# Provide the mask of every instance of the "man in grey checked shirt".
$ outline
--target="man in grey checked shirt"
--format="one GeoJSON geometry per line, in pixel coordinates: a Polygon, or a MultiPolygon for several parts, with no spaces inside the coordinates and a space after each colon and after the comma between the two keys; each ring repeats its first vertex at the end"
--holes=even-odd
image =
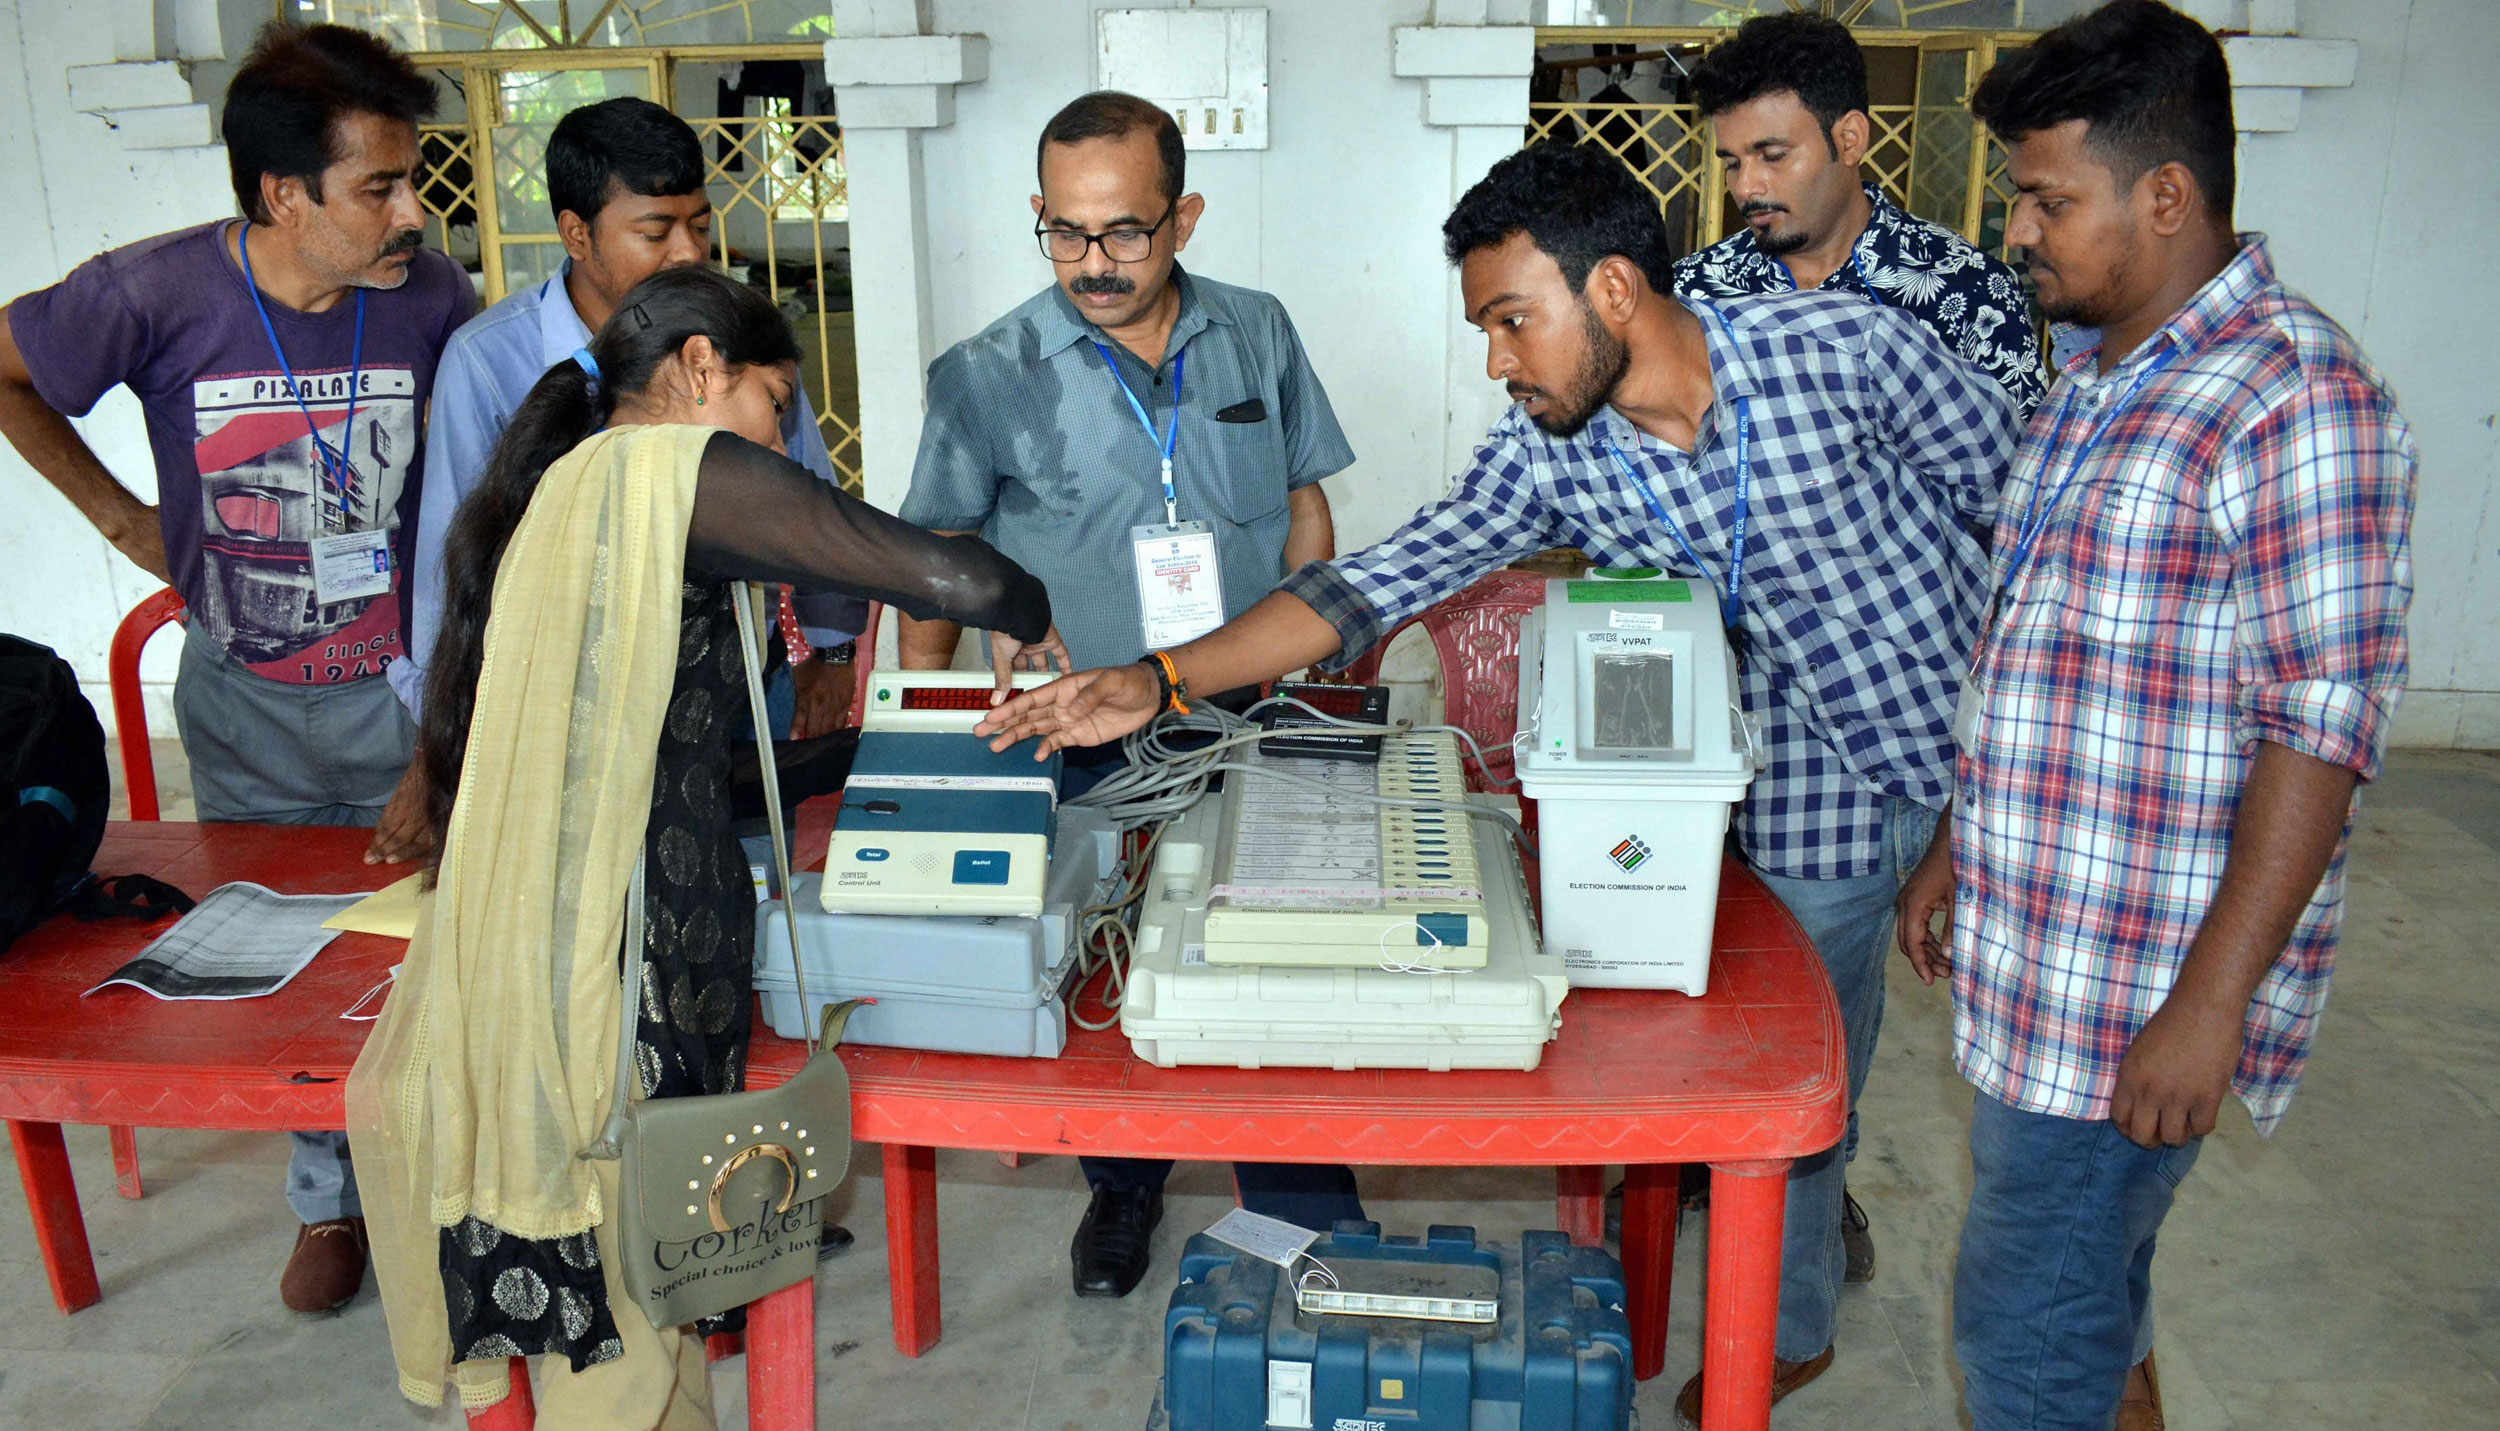
{"type": "MultiPolygon", "coordinates": [[[[2014,408],[2003,392],[1912,319],[1849,295],[1809,292],[1730,301],[1717,309],[1671,297],[1667,236],[1653,200],[1617,161],[1598,150],[1543,144],[1506,158],[1463,198],[1443,228],[1469,319],[1489,335],[1489,374],[1518,398],[1447,494],[1380,545],[1301,568],[1242,618],[1167,653],[1189,690],[1229,689],[1313,664],[1340,669],[1402,620],[1509,560],[1570,542],[1604,565],[1664,567],[1727,590],[1739,491],[1749,510],[1730,633],[1745,653],[1744,706],[1765,730],[1770,758],[1733,822],[1745,858],[1798,917],[1830,970],[1846,1024],[1852,1101],[1863,1083],[1880,1021],[1893,895],[1929,839],[1953,777],[1952,711],[1984,592],[1984,555],[1967,528],[1990,518],[2015,439],[2014,408]],[[1738,448],[1750,448],[1750,472],[1739,482],[1738,448]]],[[[1790,1170],[1774,1398],[1828,1368],[1844,1259],[1840,1232],[1844,1151],[1837,1147],[1790,1170]]],[[[982,723],[997,745],[1038,734],[1047,748],[1104,742],[1142,725],[1167,703],[1154,668],[1144,663],[1083,672],[1003,704],[982,723]]],[[[1698,1422],[1699,1378],[1678,1397],[1679,1412],[1698,1422]]]]}
{"type": "MultiPolygon", "coordinates": [[[[989,632],[994,668],[1055,658],[1061,669],[1133,661],[1149,649],[1149,620],[1133,545],[1135,529],[1202,523],[1219,581],[1200,586],[1189,636],[1245,611],[1294,567],[1333,555],[1333,526],[1320,482],[1354,460],[1282,305],[1271,296],[1183,273],[1175,260],[1199,221],[1204,200],[1184,190],[1185,150],[1172,116],[1136,96],[1100,91],[1074,100],[1048,123],[1037,147],[1036,234],[1057,281],[939,359],[928,373],[928,413],[903,518],[946,533],[975,531],[1046,583],[1058,623],[1044,645],[1029,649],[989,632]]],[[[1168,1161],[1081,1159],[1093,1196],[1071,1244],[1073,1286],[1080,1297],[1125,1297],[1145,1273],[1168,1161]]],[[[1237,1164],[1235,1173],[1245,1207],[1312,1228],[1363,1215],[1351,1171],[1340,1166],[1237,1164]]],[[[898,646],[907,670],[951,665],[961,633],[949,622],[903,620],[898,646]]],[[[1118,762],[1117,748],[1071,757],[1065,793],[1078,794],[1118,762]]]]}

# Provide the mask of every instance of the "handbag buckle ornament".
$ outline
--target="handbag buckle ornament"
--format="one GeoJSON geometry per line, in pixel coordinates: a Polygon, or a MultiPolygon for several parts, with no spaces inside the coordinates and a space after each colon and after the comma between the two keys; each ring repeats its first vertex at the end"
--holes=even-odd
{"type": "Polygon", "coordinates": [[[789,1147],[776,1143],[754,1143],[740,1150],[729,1158],[712,1178],[707,1197],[709,1222],[714,1231],[725,1234],[733,1232],[733,1227],[724,1214],[722,1204],[729,1179],[745,1164],[758,1158],[769,1158],[781,1164],[788,1180],[774,1211],[786,1214],[796,1204],[801,1172],[789,1147]]]}

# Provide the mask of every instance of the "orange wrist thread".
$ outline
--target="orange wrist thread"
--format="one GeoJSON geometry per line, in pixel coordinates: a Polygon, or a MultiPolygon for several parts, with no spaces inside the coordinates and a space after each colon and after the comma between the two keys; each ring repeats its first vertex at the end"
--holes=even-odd
{"type": "Polygon", "coordinates": [[[1167,652],[1157,651],[1149,654],[1149,658],[1158,663],[1166,678],[1168,707],[1179,714],[1190,714],[1190,708],[1179,692],[1183,689],[1181,678],[1174,662],[1167,652]]]}

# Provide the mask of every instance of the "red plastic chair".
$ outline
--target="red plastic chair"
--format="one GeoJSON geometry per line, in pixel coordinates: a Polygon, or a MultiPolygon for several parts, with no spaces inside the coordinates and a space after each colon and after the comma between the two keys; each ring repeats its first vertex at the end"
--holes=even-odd
{"type": "MultiPolygon", "coordinates": [[[[108,682],[124,769],[124,781],[131,820],[155,821],[162,818],[139,674],[140,658],[151,637],[165,625],[182,621],[185,608],[179,593],[168,587],[139,602],[118,625],[108,651],[108,682]]],[[[143,1192],[133,1127],[113,1126],[108,1129],[118,1193],[125,1198],[139,1199],[143,1192]]]]}
{"type": "Polygon", "coordinates": [[[162,818],[139,678],[140,656],[152,636],[165,625],[182,621],[185,609],[179,593],[168,587],[141,601],[120,621],[108,650],[108,680],[120,743],[131,819],[153,821],[162,818]]]}
{"type": "MultiPolygon", "coordinates": [[[[1389,642],[1409,626],[1421,625],[1434,646],[1443,674],[1445,722],[1468,731],[1483,747],[1486,765],[1496,783],[1508,783],[1515,775],[1512,742],[1518,727],[1516,661],[1520,618],[1543,604],[1546,574],[1502,568],[1396,627],[1347,671],[1360,684],[1376,683],[1389,642]]],[[[1470,788],[1484,789],[1470,766],[1470,788]]]]}

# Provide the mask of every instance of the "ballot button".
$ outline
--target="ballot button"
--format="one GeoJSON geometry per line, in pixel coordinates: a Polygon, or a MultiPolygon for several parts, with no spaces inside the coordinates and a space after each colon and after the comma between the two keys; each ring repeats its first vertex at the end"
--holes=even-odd
{"type": "Polygon", "coordinates": [[[855,852],[855,860],[862,862],[881,862],[890,859],[890,851],[880,847],[863,847],[855,852]]]}
{"type": "Polygon", "coordinates": [[[953,883],[960,885],[1003,885],[1008,882],[1011,857],[1007,850],[963,850],[956,853],[953,865],[953,883]]]}

